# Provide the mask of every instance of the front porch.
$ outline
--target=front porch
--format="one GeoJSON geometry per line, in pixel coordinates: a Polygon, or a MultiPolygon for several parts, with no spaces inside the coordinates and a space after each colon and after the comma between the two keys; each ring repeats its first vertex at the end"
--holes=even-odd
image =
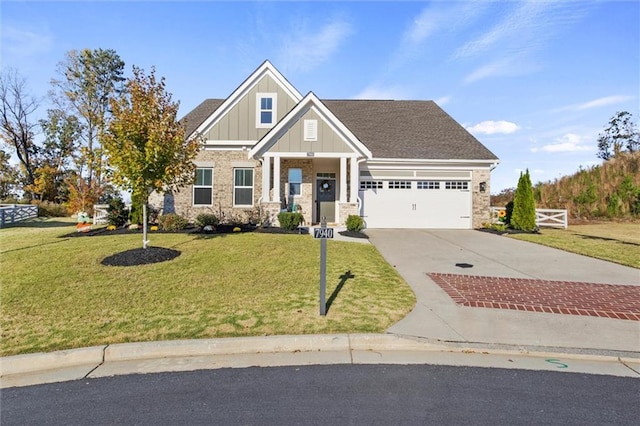
{"type": "Polygon", "coordinates": [[[269,223],[277,224],[277,215],[282,211],[298,211],[303,214],[305,225],[309,226],[318,223],[325,216],[327,223],[344,224],[348,216],[358,214],[358,185],[359,169],[357,156],[352,154],[304,153],[289,153],[285,155],[277,155],[280,153],[269,153],[262,158],[262,194],[259,201],[263,214],[267,214],[269,223]]]}

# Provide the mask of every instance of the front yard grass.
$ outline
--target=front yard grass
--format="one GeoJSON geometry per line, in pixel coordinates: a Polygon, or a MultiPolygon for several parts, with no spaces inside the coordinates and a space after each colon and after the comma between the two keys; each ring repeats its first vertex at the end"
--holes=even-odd
{"type": "Polygon", "coordinates": [[[509,237],[545,245],[571,252],[605,260],[640,269],[640,224],[636,223],[599,223],[601,224],[573,225],[566,230],[546,228],[542,228],[539,234],[513,234],[509,237]]]}
{"type": "Polygon", "coordinates": [[[382,332],[407,314],[416,301],[408,286],[372,245],[328,241],[327,280],[327,300],[332,301],[325,318],[319,315],[319,241],[307,235],[281,235],[250,233],[218,235],[150,234],[151,246],[170,248],[181,251],[181,255],[172,261],[140,266],[122,267],[103,266],[100,262],[107,256],[141,246],[141,234],[59,238],[75,229],[73,221],[37,220],[0,230],[1,310],[1,335],[0,352],[2,356],[124,342],[240,336],[326,333],[382,332]]]}

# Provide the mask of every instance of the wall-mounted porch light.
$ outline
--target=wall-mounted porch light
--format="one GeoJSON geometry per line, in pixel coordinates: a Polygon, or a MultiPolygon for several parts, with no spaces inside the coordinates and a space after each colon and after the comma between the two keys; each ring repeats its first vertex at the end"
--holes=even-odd
{"type": "Polygon", "coordinates": [[[486,188],[487,184],[486,182],[480,182],[479,185],[479,191],[482,193],[486,192],[486,188]]]}

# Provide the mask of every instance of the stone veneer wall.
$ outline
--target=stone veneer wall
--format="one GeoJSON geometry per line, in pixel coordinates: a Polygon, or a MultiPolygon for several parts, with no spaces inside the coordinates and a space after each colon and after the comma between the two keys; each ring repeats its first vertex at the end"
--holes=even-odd
{"type": "Polygon", "coordinates": [[[340,225],[344,226],[346,222],[347,217],[350,215],[358,215],[358,203],[339,203],[340,225]]]}
{"type": "Polygon", "coordinates": [[[490,170],[473,170],[472,175],[472,189],[473,193],[472,202],[472,212],[473,216],[472,225],[473,228],[481,228],[483,224],[491,222],[490,213],[490,170]],[[480,182],[486,182],[486,188],[484,193],[480,192],[479,185],[480,187],[480,182]]]}
{"type": "Polygon", "coordinates": [[[312,159],[282,159],[280,165],[280,189],[281,193],[280,196],[285,208],[291,208],[293,203],[301,207],[304,220],[303,225],[308,226],[312,225],[313,215],[313,187],[314,183],[313,164],[312,159]],[[302,171],[302,176],[301,195],[293,197],[289,196],[288,175],[289,168],[300,168],[302,171]]]}
{"type": "Polygon", "coordinates": [[[248,158],[247,151],[223,151],[201,150],[196,158],[195,163],[204,162],[213,164],[213,206],[194,206],[192,197],[193,191],[193,185],[186,186],[171,194],[153,194],[150,198],[150,204],[157,208],[162,209],[163,214],[174,212],[185,217],[190,221],[194,221],[200,213],[211,213],[215,215],[222,221],[235,221],[246,222],[250,220],[256,222],[260,221],[258,200],[262,193],[262,166],[260,162],[248,158]],[[233,208],[234,174],[233,169],[237,167],[247,167],[253,165],[254,171],[254,178],[253,207],[241,208],[233,208]]]}

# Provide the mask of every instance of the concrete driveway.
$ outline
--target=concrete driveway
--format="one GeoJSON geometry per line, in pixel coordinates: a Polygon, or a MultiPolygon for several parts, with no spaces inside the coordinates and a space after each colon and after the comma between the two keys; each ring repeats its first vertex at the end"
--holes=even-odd
{"type": "MultiPolygon", "coordinates": [[[[435,273],[561,281],[640,286],[640,270],[505,237],[473,230],[396,230],[376,229],[367,231],[371,241],[390,264],[394,266],[416,293],[417,303],[413,311],[405,318],[390,328],[388,333],[469,344],[520,346],[524,348],[575,349],[596,353],[618,351],[640,357],[640,321],[573,315],[463,306],[457,303],[426,274],[435,273]]],[[[567,282],[568,292],[579,288],[567,282]]]]}

